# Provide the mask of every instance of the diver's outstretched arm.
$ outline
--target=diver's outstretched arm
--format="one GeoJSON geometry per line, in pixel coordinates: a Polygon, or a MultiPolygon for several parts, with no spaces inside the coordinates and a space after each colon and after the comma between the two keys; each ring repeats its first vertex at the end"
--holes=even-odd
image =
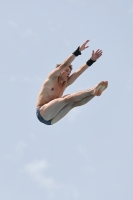
{"type": "Polygon", "coordinates": [[[79,55],[81,55],[81,51],[82,51],[89,47],[90,46],[86,46],[86,44],[91,40],[88,40],[85,42],[80,46],[75,50],[77,51],[75,51],[66,59],[62,65],[64,65],[68,66],[72,63],[76,56],[77,57],[79,55]]]}
{"type": "Polygon", "coordinates": [[[80,46],[76,49],[77,50],[73,52],[60,66],[50,73],[50,76],[54,76],[54,77],[59,75],[66,67],[70,66],[74,59],[79,55],[81,55],[81,51],[85,50],[85,49],[89,47],[85,45],[90,41],[88,40],[85,42],[80,46]]]}
{"type": "Polygon", "coordinates": [[[77,70],[76,72],[80,74],[79,75],[81,74],[90,66],[98,59],[102,56],[103,51],[99,49],[98,49],[95,53],[93,49],[92,54],[92,55],[90,59],[77,70]]]}
{"type": "Polygon", "coordinates": [[[102,54],[102,50],[100,50],[98,49],[95,53],[93,49],[92,54],[92,55],[90,59],[84,64],[75,72],[70,76],[67,82],[67,86],[71,85],[87,68],[88,70],[88,67],[92,65],[102,54]]]}

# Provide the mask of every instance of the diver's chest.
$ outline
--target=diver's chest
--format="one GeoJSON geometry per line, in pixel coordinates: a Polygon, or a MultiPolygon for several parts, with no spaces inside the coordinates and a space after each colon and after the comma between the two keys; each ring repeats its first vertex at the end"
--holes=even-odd
{"type": "Polygon", "coordinates": [[[64,86],[59,86],[55,84],[54,85],[53,84],[51,88],[51,92],[54,96],[59,97],[61,97],[64,92],[64,91],[66,87],[64,86]]]}
{"type": "Polygon", "coordinates": [[[56,96],[59,97],[57,96],[61,97],[65,89],[65,88],[52,87],[51,89],[51,93],[56,96]]]}

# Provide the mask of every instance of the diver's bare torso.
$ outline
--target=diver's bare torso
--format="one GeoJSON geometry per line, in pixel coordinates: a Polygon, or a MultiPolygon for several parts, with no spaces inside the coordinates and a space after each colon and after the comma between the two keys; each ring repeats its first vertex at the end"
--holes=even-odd
{"type": "Polygon", "coordinates": [[[65,89],[66,89],[67,85],[67,81],[63,81],[65,82],[61,85],[59,85],[58,77],[54,78],[52,78],[48,77],[44,83],[41,90],[40,91],[37,102],[36,107],[36,108],[40,106],[42,106],[47,103],[54,99],[62,97],[63,94],[65,89]]]}

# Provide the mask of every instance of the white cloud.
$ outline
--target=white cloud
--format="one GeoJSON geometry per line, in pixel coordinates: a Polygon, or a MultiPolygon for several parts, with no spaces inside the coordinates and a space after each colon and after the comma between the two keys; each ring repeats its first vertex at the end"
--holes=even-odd
{"type": "Polygon", "coordinates": [[[25,168],[25,169],[28,173],[29,175],[34,176],[35,174],[42,173],[44,169],[45,170],[48,169],[49,166],[47,162],[48,161],[42,160],[38,161],[35,161],[26,165],[25,168]]]}
{"type": "Polygon", "coordinates": [[[49,167],[49,165],[46,160],[40,160],[36,161],[38,160],[35,161],[30,163],[26,165],[24,169],[25,169],[25,172],[27,172],[29,176],[33,178],[36,182],[37,181],[40,186],[46,189],[51,190],[57,190],[61,188],[62,186],[62,185],[55,182],[53,178],[49,177],[47,177],[45,176],[45,172],[49,167]]]}
{"type": "Polygon", "coordinates": [[[74,199],[77,199],[79,197],[79,193],[77,189],[74,185],[70,184],[68,185],[60,183],[58,183],[51,177],[47,177],[49,176],[45,174],[48,174],[48,169],[51,167],[46,160],[36,160],[32,162],[26,165],[25,164],[24,170],[28,175],[42,187],[47,190],[49,198],[53,198],[54,197],[56,192],[60,192],[60,188],[61,189],[61,193],[67,194],[71,195],[74,199]]]}

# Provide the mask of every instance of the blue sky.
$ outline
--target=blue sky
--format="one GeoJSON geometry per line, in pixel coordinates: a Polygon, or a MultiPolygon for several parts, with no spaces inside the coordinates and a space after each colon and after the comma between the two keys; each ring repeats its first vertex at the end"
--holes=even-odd
{"type": "Polygon", "coordinates": [[[35,1],[28,0],[24,1],[12,0],[13,1],[6,0],[1,2],[0,11],[0,24],[1,28],[0,35],[0,73],[1,109],[0,169],[0,199],[5,200],[37,200],[61,200],[74,199],[81,200],[85,199],[94,200],[122,200],[133,200],[133,152],[132,148],[133,138],[132,107],[133,97],[133,70],[132,66],[133,44],[133,2],[129,0],[125,1],[103,0],[96,0],[92,1],[82,0],[35,1]],[[74,108],[68,115],[56,124],[52,126],[46,126],[38,121],[35,114],[35,107],[38,94],[43,83],[49,72],[55,68],[56,64],[62,62],[80,45],[88,39],[90,39],[89,48],[82,53],[73,63],[73,72],[77,69],[90,58],[92,50],[96,50],[99,48],[103,50],[103,56],[90,68],[85,71],[74,84],[67,88],[64,94],[69,94],[92,87],[102,80],[109,80],[109,86],[101,97],[97,97],[87,104],[81,107],[74,108]]]}

